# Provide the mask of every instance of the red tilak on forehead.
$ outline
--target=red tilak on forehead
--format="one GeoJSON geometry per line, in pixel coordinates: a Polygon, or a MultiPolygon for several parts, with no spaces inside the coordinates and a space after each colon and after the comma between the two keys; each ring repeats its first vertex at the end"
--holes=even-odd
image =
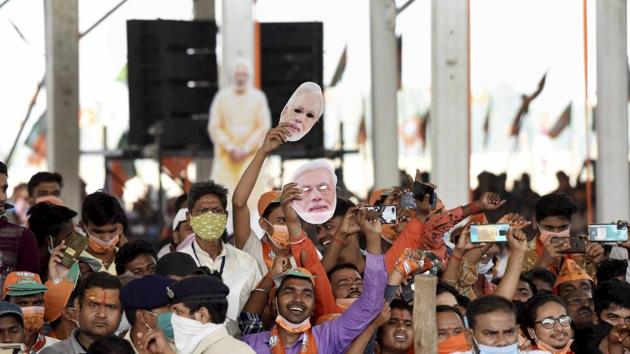
{"type": "Polygon", "coordinates": [[[87,292],[88,300],[94,301],[102,305],[106,305],[113,304],[117,303],[116,298],[115,296],[106,291],[100,291],[90,290],[87,292]]]}

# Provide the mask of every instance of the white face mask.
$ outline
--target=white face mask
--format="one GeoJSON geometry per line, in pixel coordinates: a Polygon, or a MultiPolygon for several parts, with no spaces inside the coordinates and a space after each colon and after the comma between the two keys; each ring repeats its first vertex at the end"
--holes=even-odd
{"type": "Polygon", "coordinates": [[[215,331],[223,327],[222,325],[211,323],[202,324],[202,323],[195,320],[180,316],[174,313],[173,314],[171,320],[173,329],[176,349],[179,354],[188,354],[192,353],[203,339],[215,331]]]}
{"type": "Polygon", "coordinates": [[[479,354],[518,354],[518,342],[514,343],[514,344],[502,347],[496,347],[479,344],[475,338],[475,342],[479,350],[479,354]]]}
{"type": "Polygon", "coordinates": [[[478,274],[484,275],[489,273],[494,266],[494,261],[491,259],[488,263],[484,264],[485,263],[479,263],[478,266],[478,274]]]}

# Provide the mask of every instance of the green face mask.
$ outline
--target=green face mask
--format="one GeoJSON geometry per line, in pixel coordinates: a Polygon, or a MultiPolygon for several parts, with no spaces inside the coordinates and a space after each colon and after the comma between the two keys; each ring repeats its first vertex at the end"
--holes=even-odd
{"type": "Polygon", "coordinates": [[[173,314],[172,312],[166,312],[157,316],[158,328],[163,331],[167,339],[171,341],[174,341],[174,332],[171,321],[171,318],[173,314]]]}
{"type": "Polygon", "coordinates": [[[227,222],[227,214],[218,214],[210,212],[205,213],[197,216],[191,216],[191,226],[196,235],[202,239],[208,241],[213,241],[219,239],[225,230],[227,222]]]}

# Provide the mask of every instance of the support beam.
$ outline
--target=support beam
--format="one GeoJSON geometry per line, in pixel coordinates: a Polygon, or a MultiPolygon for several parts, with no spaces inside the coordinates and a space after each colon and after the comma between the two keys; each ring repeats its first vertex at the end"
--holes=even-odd
{"type": "Polygon", "coordinates": [[[398,160],[397,99],[397,52],[395,31],[396,9],[394,0],[370,0],[370,42],[371,76],[372,146],[374,166],[374,184],[379,188],[399,185],[398,160]]]}
{"type": "Polygon", "coordinates": [[[450,208],[466,203],[469,198],[469,95],[468,30],[468,0],[432,0],[432,92],[430,129],[431,135],[431,181],[438,186],[438,193],[443,202],[450,208]]]}
{"type": "Polygon", "coordinates": [[[222,0],[222,21],[220,30],[222,47],[221,82],[221,87],[225,87],[228,83],[231,73],[233,64],[237,58],[241,58],[250,63],[253,68],[254,60],[254,34],[253,11],[253,0],[222,0]]]}
{"type": "Polygon", "coordinates": [[[627,218],[630,213],[630,182],[628,158],[628,115],[627,100],[628,94],[627,53],[627,7],[626,0],[607,0],[596,2],[597,44],[597,119],[597,137],[598,155],[596,167],[596,188],[597,222],[609,222],[627,218]]]}
{"type": "Polygon", "coordinates": [[[435,320],[436,316],[436,296],[437,278],[434,276],[416,275],[414,279],[414,293],[413,316],[414,343],[415,353],[432,354],[436,354],[438,345],[437,334],[437,324],[435,320]]]}
{"type": "Polygon", "coordinates": [[[80,210],[81,202],[80,198],[79,161],[80,154],[79,143],[79,69],[78,42],[79,38],[78,25],[78,0],[51,1],[44,0],[45,12],[46,72],[47,110],[47,138],[48,166],[49,170],[60,173],[64,179],[63,199],[67,207],[76,210],[80,210]]]}
{"type": "MultiPolygon", "coordinates": [[[[198,20],[215,21],[215,0],[193,0],[193,14],[194,20],[198,20]]],[[[208,179],[211,173],[212,159],[210,156],[197,156],[195,159],[196,172],[195,181],[202,181],[208,179]]],[[[210,102],[208,102],[208,107],[210,106],[210,102]]]]}

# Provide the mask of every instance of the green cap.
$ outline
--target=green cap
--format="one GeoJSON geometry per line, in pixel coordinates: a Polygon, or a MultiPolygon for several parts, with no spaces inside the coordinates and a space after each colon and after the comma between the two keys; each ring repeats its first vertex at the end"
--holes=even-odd
{"type": "Polygon", "coordinates": [[[288,277],[295,277],[307,279],[311,281],[314,286],[314,277],[312,273],[308,270],[304,268],[299,267],[297,268],[293,268],[286,271],[273,277],[274,282],[277,290],[279,288],[283,280],[288,277]]]}
{"type": "Polygon", "coordinates": [[[43,285],[38,274],[22,271],[15,272],[12,272],[8,274],[4,282],[3,293],[3,299],[7,296],[13,296],[18,297],[34,295],[46,292],[49,289],[44,285],[43,285]]]}

